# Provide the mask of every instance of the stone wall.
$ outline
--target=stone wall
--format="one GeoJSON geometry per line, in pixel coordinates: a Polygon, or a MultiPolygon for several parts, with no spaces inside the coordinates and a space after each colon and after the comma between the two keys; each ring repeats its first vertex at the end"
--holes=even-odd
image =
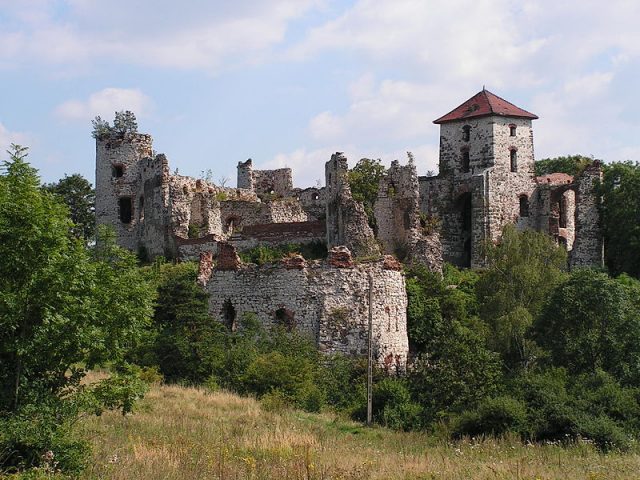
{"type": "Polygon", "coordinates": [[[330,161],[325,164],[326,188],[327,201],[326,206],[327,241],[328,247],[344,245],[356,256],[380,255],[380,251],[375,239],[374,234],[370,226],[362,203],[354,200],[347,179],[348,169],[347,158],[340,152],[333,154],[330,161]]]}
{"type": "Polygon", "coordinates": [[[602,181],[602,167],[600,161],[595,161],[576,178],[577,189],[576,196],[576,213],[575,228],[576,236],[573,248],[570,255],[570,264],[571,268],[593,266],[604,267],[604,254],[602,234],[600,226],[599,209],[600,198],[597,193],[598,184],[602,181]]]}
{"type": "Polygon", "coordinates": [[[152,157],[152,139],[150,135],[136,134],[128,134],[121,136],[114,134],[96,140],[96,224],[101,225],[108,225],[114,228],[118,245],[136,251],[139,243],[138,227],[140,212],[139,204],[141,169],[140,160],[152,157]]]}
{"type": "Polygon", "coordinates": [[[254,312],[265,326],[281,323],[296,328],[312,337],[322,352],[355,355],[366,354],[369,310],[369,286],[370,278],[373,286],[372,305],[374,352],[377,363],[393,372],[405,370],[408,350],[406,319],[407,300],[403,274],[397,270],[385,269],[382,261],[343,268],[333,267],[329,262],[286,262],[256,267],[240,267],[236,270],[215,270],[204,287],[210,296],[210,312],[213,317],[229,326],[236,324],[244,313],[254,312]]]}
{"type": "Polygon", "coordinates": [[[442,256],[437,228],[430,229],[427,223],[428,219],[422,217],[420,209],[420,188],[415,164],[410,160],[408,164],[402,167],[396,159],[381,178],[379,184],[378,195],[374,208],[377,230],[376,237],[383,247],[385,253],[389,254],[393,253],[407,263],[424,263],[433,271],[442,271],[442,256]]]}
{"type": "Polygon", "coordinates": [[[237,169],[237,187],[251,190],[260,196],[269,196],[273,195],[282,197],[286,197],[290,196],[293,189],[292,172],[290,168],[286,168],[270,170],[254,170],[252,160],[249,159],[245,162],[239,162],[237,169]]]}

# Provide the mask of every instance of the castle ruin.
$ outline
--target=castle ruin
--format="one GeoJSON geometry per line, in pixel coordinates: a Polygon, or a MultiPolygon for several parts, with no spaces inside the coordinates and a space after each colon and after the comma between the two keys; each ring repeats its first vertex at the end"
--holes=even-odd
{"type": "Polygon", "coordinates": [[[483,267],[483,243],[498,241],[505,225],[511,224],[548,233],[569,251],[570,266],[603,265],[603,249],[598,216],[595,184],[603,174],[597,161],[576,178],[562,173],[535,177],[532,120],[539,118],[484,89],[435,122],[441,128],[438,176],[419,176],[411,158],[405,166],[394,160],[380,181],[374,212],[377,226],[373,231],[362,204],[353,198],[347,177],[347,157],[336,152],[325,165],[325,188],[294,188],[291,169],[255,170],[251,159],[238,163],[237,188],[219,186],[205,180],[171,174],[166,156],[153,154],[150,134],[108,134],[96,139],[96,222],[114,227],[119,245],[147,256],[200,260],[199,281],[210,295],[210,314],[231,329],[244,312],[254,312],[265,325],[278,323],[310,333],[322,351],[361,354],[366,352],[370,314],[377,363],[391,371],[404,371],[408,352],[406,313],[407,300],[402,267],[393,255],[400,256],[405,263],[422,263],[433,271],[441,271],[443,260],[462,267],[483,267]],[[294,254],[273,265],[243,265],[236,252],[262,245],[303,244],[326,241],[330,253],[325,261],[308,261],[294,254]]]}

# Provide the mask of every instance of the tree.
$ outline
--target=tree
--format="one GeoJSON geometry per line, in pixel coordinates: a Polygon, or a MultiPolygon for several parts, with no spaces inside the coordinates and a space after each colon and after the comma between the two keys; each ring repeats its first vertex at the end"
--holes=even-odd
{"type": "Polygon", "coordinates": [[[640,279],[640,163],[627,162],[615,162],[604,166],[604,175],[601,190],[603,198],[601,205],[602,226],[605,244],[605,258],[607,266],[613,276],[625,272],[640,279]]]}
{"type": "Polygon", "coordinates": [[[575,176],[580,174],[588,166],[594,162],[592,158],[579,155],[573,155],[571,156],[567,156],[543,159],[539,160],[535,162],[535,174],[538,176],[554,173],[564,173],[575,176]]]}
{"type": "Polygon", "coordinates": [[[422,406],[427,423],[442,415],[471,408],[486,397],[495,393],[499,387],[501,372],[499,355],[487,349],[483,325],[477,319],[477,306],[473,292],[478,276],[473,272],[461,272],[451,266],[445,266],[444,279],[422,266],[415,266],[407,274],[408,307],[407,312],[410,345],[417,357],[410,374],[410,386],[422,406]]]}
{"type": "Polygon", "coordinates": [[[87,180],[79,174],[73,174],[65,177],[57,182],[48,184],[43,187],[46,191],[60,196],[69,209],[71,219],[74,225],[70,228],[72,233],[76,238],[84,239],[85,242],[90,242],[93,238],[95,231],[95,191],[87,180]]]}
{"type": "Polygon", "coordinates": [[[134,134],[138,132],[138,126],[134,112],[128,111],[123,111],[115,112],[115,117],[112,127],[107,120],[103,120],[100,116],[96,116],[92,121],[92,137],[96,139],[101,139],[113,135],[117,135],[121,137],[127,134],[134,134]]]}
{"type": "MultiPolygon", "coordinates": [[[[0,466],[28,467],[38,464],[42,452],[51,449],[59,455],[61,469],[77,470],[81,467],[82,446],[65,435],[81,411],[98,411],[103,398],[112,406],[130,408],[130,399],[115,399],[115,391],[108,386],[118,384],[114,379],[90,388],[79,385],[88,368],[108,362],[123,366],[124,353],[135,343],[150,316],[154,292],[138,271],[134,256],[105,240],[92,256],[82,242],[68,234],[72,225],[65,205],[50,193],[41,189],[36,171],[25,160],[28,149],[12,144],[10,160],[4,162],[0,182],[0,365],[0,451],[9,452],[0,466]]],[[[127,394],[137,395],[140,390],[132,389],[127,394]]]]}
{"type": "Polygon", "coordinates": [[[572,373],[593,373],[599,368],[609,373],[623,383],[640,386],[640,346],[638,342],[640,335],[640,282],[629,277],[619,280],[610,278],[604,273],[586,269],[573,272],[570,278],[557,287],[553,292],[546,307],[534,325],[533,331],[534,337],[540,346],[549,352],[554,365],[565,367],[572,373]]]}
{"type": "Polygon", "coordinates": [[[225,349],[225,336],[224,327],[221,323],[212,321],[208,312],[208,294],[196,283],[197,267],[194,263],[164,266],[158,292],[158,302],[155,309],[154,324],[157,334],[153,348],[160,370],[169,382],[183,381],[196,384],[204,382],[224,361],[225,349]]]}
{"type": "Polygon", "coordinates": [[[354,200],[362,202],[369,221],[370,226],[375,227],[375,219],[373,209],[378,193],[379,182],[385,171],[385,168],[382,164],[380,159],[375,160],[363,158],[348,172],[348,180],[354,200]]]}
{"type": "Polygon", "coordinates": [[[486,255],[488,266],[478,282],[476,291],[480,307],[480,316],[490,329],[489,344],[495,351],[500,352],[508,370],[526,368],[535,357],[535,345],[526,339],[526,334],[533,321],[539,313],[553,288],[565,279],[566,252],[555,244],[551,238],[545,234],[527,230],[519,233],[513,225],[507,225],[504,230],[499,244],[486,246],[486,255]]]}
{"type": "Polygon", "coordinates": [[[128,133],[137,133],[138,129],[136,118],[134,113],[127,110],[123,111],[116,112],[113,124],[113,130],[118,134],[122,136],[128,133]]]}

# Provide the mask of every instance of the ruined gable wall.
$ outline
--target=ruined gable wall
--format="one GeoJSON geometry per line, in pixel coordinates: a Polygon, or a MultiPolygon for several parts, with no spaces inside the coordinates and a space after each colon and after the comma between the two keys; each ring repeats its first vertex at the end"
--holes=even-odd
{"type": "Polygon", "coordinates": [[[295,326],[312,337],[322,351],[328,353],[365,354],[367,346],[369,273],[373,279],[373,335],[377,362],[383,366],[387,363],[394,371],[397,364],[400,371],[404,371],[408,350],[408,343],[406,325],[406,313],[407,299],[402,272],[384,269],[381,262],[356,266],[351,268],[336,268],[323,263],[314,262],[301,268],[288,268],[282,264],[245,268],[235,271],[214,271],[205,288],[210,295],[209,306],[211,315],[219,321],[225,322],[225,302],[231,302],[238,320],[246,312],[254,312],[265,326],[277,323],[276,311],[283,309],[292,314],[295,326]]]}
{"type": "Polygon", "coordinates": [[[600,198],[597,193],[597,186],[602,180],[602,167],[599,161],[595,161],[590,165],[575,180],[577,185],[576,204],[576,221],[575,228],[576,236],[573,249],[570,255],[570,267],[602,267],[604,263],[603,241],[600,227],[599,206],[600,198]]]}
{"type": "Polygon", "coordinates": [[[96,224],[101,225],[107,225],[114,228],[118,245],[134,251],[138,248],[139,236],[138,226],[139,210],[139,198],[141,191],[141,171],[140,160],[152,156],[152,139],[150,135],[138,134],[128,134],[123,137],[116,135],[107,136],[96,141],[96,224]],[[120,198],[131,198],[131,220],[128,224],[122,222],[120,216],[120,198]],[[122,176],[117,177],[115,173],[115,167],[122,168],[122,176]]]}
{"type": "Polygon", "coordinates": [[[329,248],[340,245],[346,246],[356,256],[366,256],[380,254],[379,250],[362,204],[353,199],[347,178],[348,170],[347,158],[339,152],[332,156],[330,161],[325,164],[326,188],[327,201],[326,208],[327,242],[329,248]]]}
{"type": "Polygon", "coordinates": [[[401,167],[398,161],[393,161],[391,166],[380,180],[377,199],[374,207],[377,229],[376,238],[382,243],[385,253],[397,253],[408,263],[421,263],[427,265],[431,271],[442,271],[442,257],[441,244],[437,228],[429,229],[427,225],[427,218],[421,218],[420,203],[420,188],[416,168],[412,161],[401,167]]]}

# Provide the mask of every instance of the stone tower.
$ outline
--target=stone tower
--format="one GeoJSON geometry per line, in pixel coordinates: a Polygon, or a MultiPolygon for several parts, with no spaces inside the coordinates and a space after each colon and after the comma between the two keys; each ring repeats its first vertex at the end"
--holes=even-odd
{"type": "Polygon", "coordinates": [[[505,224],[515,223],[523,227],[529,227],[530,199],[535,187],[532,120],[539,118],[484,89],[447,114],[434,121],[440,128],[440,173],[437,177],[421,178],[421,193],[429,198],[437,197],[438,201],[429,203],[428,213],[437,215],[441,221],[443,251],[445,260],[463,267],[483,265],[482,244],[487,241],[497,241],[505,224]]]}
{"type": "Polygon", "coordinates": [[[144,211],[144,200],[140,191],[140,185],[142,164],[141,159],[152,157],[152,139],[150,135],[142,134],[127,134],[123,135],[113,134],[96,139],[96,224],[101,225],[108,225],[114,228],[118,245],[135,251],[139,244],[139,231],[138,226],[144,211]]]}

